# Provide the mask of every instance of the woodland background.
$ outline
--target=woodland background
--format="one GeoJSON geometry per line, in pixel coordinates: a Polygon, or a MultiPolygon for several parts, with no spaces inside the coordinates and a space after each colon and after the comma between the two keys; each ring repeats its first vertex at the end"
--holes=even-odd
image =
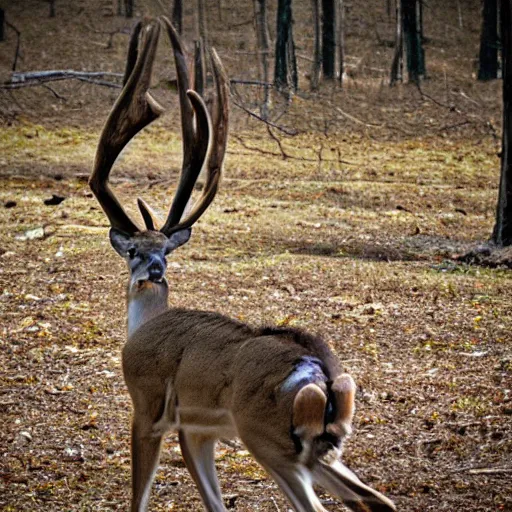
{"type": "MultiPolygon", "coordinates": [[[[512,284],[506,258],[479,266],[469,265],[459,258],[489,239],[494,223],[500,167],[502,115],[501,80],[477,81],[482,7],[480,0],[423,2],[426,76],[419,84],[400,82],[389,88],[395,36],[394,11],[382,0],[345,2],[345,74],[342,86],[322,79],[317,90],[311,90],[311,69],[314,46],[311,1],[293,1],[293,26],[298,68],[298,91],[284,93],[269,87],[269,126],[246,111],[260,116],[265,87],[249,83],[261,81],[252,0],[205,2],[209,42],[216,47],[232,81],[231,132],[222,187],[211,209],[196,227],[191,242],[175,254],[168,270],[173,305],[218,311],[249,322],[298,326],[323,335],[358,383],[355,432],[346,444],[344,459],[368,483],[391,497],[402,511],[495,511],[512,509],[511,459],[512,445],[512,284]]],[[[126,510],[129,498],[129,401],[118,358],[125,335],[124,289],[127,271],[109,246],[107,222],[86,185],[100,130],[119,89],[75,78],[15,89],[0,88],[0,308],[3,316],[0,331],[0,510],[126,510]]],[[[94,79],[119,84],[130,30],[137,19],[171,12],[170,1],[136,0],[132,19],[117,14],[118,4],[109,0],[54,1],[55,17],[49,17],[51,4],[40,0],[0,1],[7,21],[20,33],[18,53],[16,32],[8,26],[0,46],[0,80],[10,84],[15,54],[17,71],[66,70],[107,73],[94,79]]],[[[130,144],[112,174],[117,193],[133,213],[138,194],[162,212],[168,208],[180,165],[181,141],[170,46],[162,39],[154,75],[154,91],[169,113],[130,144]]],[[[270,479],[237,443],[218,445],[218,467],[227,507],[239,510],[288,510],[288,506],[270,479]]],[[[200,498],[184,467],[174,436],[169,437],[153,490],[151,510],[201,510],[200,498]]],[[[192,52],[197,34],[197,3],[185,2],[182,34],[192,52]]],[[[269,38],[275,43],[276,2],[268,2],[269,38]]],[[[325,506],[333,511],[341,507],[325,494],[325,506]]]]}

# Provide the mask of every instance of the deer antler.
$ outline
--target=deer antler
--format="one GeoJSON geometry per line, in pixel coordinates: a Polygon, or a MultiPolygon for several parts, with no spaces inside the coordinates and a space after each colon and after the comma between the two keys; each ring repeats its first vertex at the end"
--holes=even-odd
{"type": "Polygon", "coordinates": [[[116,159],[128,142],[142,129],[156,119],[163,113],[163,109],[148,91],[160,30],[159,24],[155,22],[148,25],[143,32],[142,50],[138,53],[138,38],[143,26],[139,22],[134,29],[130,42],[123,89],[114,106],[106,122],[100,137],[92,174],[89,181],[89,185],[108,218],[112,227],[128,234],[133,234],[141,229],[131,220],[109,187],[109,175],[116,159]]]}
{"type": "Polygon", "coordinates": [[[216,100],[213,110],[213,127],[204,103],[198,94],[187,89],[189,85],[189,80],[184,49],[178,35],[171,23],[166,17],[161,16],[165,25],[172,45],[176,64],[182,118],[183,152],[184,156],[181,175],[176,194],[164,226],[160,230],[168,236],[174,232],[192,226],[206,210],[216,195],[226,148],[228,127],[228,106],[229,88],[228,81],[220,60],[216,52],[212,51],[212,65],[216,90],[216,100]],[[182,219],[183,214],[204,163],[207,171],[207,179],[201,195],[188,214],[182,219]],[[196,115],[196,124],[194,128],[190,104],[191,102],[196,115]],[[213,137],[204,137],[208,133],[213,133],[213,137]]]}
{"type": "MultiPolygon", "coordinates": [[[[213,112],[214,120],[213,125],[205,103],[195,91],[190,90],[186,54],[180,39],[167,17],[161,17],[169,35],[173,49],[177,73],[183,142],[183,163],[177,190],[165,224],[160,231],[168,237],[175,232],[193,225],[205,211],[216,195],[227,142],[228,108],[228,81],[217,54],[212,50],[212,64],[217,96],[213,112]],[[189,213],[182,219],[186,207],[198,177],[205,164],[207,171],[207,179],[203,192],[189,213]]],[[[137,133],[163,113],[163,109],[148,91],[160,30],[159,22],[153,21],[143,30],[140,22],[136,25],[130,41],[123,89],[112,110],[102,131],[96,155],[93,172],[89,181],[90,186],[110,221],[112,227],[130,235],[140,231],[139,227],[131,220],[111,190],[108,181],[113,164],[124,147],[137,133]],[[142,50],[138,51],[138,39],[142,31],[142,50]]],[[[138,205],[147,229],[156,230],[150,208],[139,198],[138,205]]]]}

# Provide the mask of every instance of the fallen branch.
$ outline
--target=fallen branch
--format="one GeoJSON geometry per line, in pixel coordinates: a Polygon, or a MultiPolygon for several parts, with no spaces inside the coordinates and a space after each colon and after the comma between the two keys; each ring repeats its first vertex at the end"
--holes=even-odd
{"type": "Polygon", "coordinates": [[[34,80],[38,80],[42,81],[47,80],[58,79],[77,78],[82,77],[91,79],[92,78],[98,78],[109,77],[122,78],[124,74],[111,72],[91,72],[68,70],[47,70],[45,71],[21,72],[14,72],[10,83],[16,83],[34,80]]]}
{"type": "Polygon", "coordinates": [[[231,84],[250,85],[266,87],[274,87],[273,83],[256,80],[247,80],[235,79],[231,79],[230,82],[231,84]]]}
{"type": "Polygon", "coordinates": [[[335,107],[335,110],[343,116],[348,119],[358,124],[368,127],[382,127],[382,125],[375,124],[371,123],[368,123],[357,118],[345,112],[338,107],[335,107]]]}
{"type": "MultiPolygon", "coordinates": [[[[121,84],[101,79],[107,77],[122,78],[123,74],[110,72],[84,72],[69,70],[51,70],[49,71],[40,71],[19,73],[15,72],[12,76],[11,81],[0,85],[0,89],[17,89],[27,87],[45,86],[46,83],[64,80],[72,79],[107,87],[114,88],[122,88],[121,84]]],[[[55,96],[56,93],[52,90],[55,96]]]]}

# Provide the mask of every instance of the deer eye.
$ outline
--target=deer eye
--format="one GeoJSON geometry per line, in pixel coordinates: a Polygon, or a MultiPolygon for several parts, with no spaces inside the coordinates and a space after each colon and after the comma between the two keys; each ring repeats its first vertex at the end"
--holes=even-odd
{"type": "Polygon", "coordinates": [[[136,249],[132,247],[133,248],[128,249],[127,254],[130,259],[134,259],[137,253],[136,249]]]}

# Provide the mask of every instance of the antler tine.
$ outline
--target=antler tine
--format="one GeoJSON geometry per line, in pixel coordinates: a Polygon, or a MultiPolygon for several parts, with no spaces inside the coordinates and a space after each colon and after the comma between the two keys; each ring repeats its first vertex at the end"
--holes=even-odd
{"type": "Polygon", "coordinates": [[[128,50],[127,60],[124,74],[123,79],[123,86],[125,86],[132,72],[137,60],[138,54],[138,49],[139,37],[142,27],[142,21],[138,21],[134,27],[130,38],[128,50]]]}
{"type": "Polygon", "coordinates": [[[212,153],[208,162],[208,170],[209,174],[220,175],[227,145],[228,131],[229,107],[229,96],[230,92],[229,85],[229,80],[221,61],[216,51],[212,48],[210,53],[214,75],[216,90],[216,96],[213,117],[214,140],[212,153]]]}
{"type": "MultiPolygon", "coordinates": [[[[227,144],[229,108],[228,102],[229,94],[229,81],[216,51],[211,49],[211,56],[216,92],[216,97],[213,116],[213,141],[209,147],[206,162],[207,177],[203,192],[186,218],[177,223],[171,222],[171,215],[162,230],[166,235],[173,232],[192,226],[206,210],[213,200],[216,194],[221,176],[223,162],[227,144]]],[[[192,91],[188,91],[189,99],[195,98],[200,99],[198,95],[192,91]]]]}
{"type": "Polygon", "coordinates": [[[137,40],[142,27],[138,23],[133,32],[130,42],[123,89],[109,115],[100,137],[97,150],[92,174],[88,183],[108,218],[112,227],[131,235],[140,230],[128,216],[110,188],[108,181],[112,167],[118,156],[129,141],[142,129],[156,119],[162,114],[163,109],[148,92],[159,35],[160,27],[158,23],[152,22],[145,30],[143,34],[142,50],[137,52],[137,40]]]}
{"type": "Polygon", "coordinates": [[[179,35],[170,21],[166,16],[161,16],[167,30],[172,45],[175,62],[177,77],[178,91],[180,104],[182,131],[182,137],[184,153],[184,165],[190,157],[190,149],[193,145],[195,137],[193,123],[194,111],[186,93],[190,88],[190,83],[187,62],[187,55],[182,43],[179,35]]]}
{"type": "MultiPolygon", "coordinates": [[[[211,150],[212,130],[211,119],[206,106],[201,97],[194,90],[189,90],[186,95],[190,101],[196,116],[196,123],[195,136],[201,145],[197,150],[201,152],[194,159],[189,167],[185,167],[184,163],[177,189],[168,217],[161,231],[168,236],[177,231],[191,226],[200,216],[199,214],[190,222],[192,211],[185,221],[179,222],[187,205],[198,177],[205,161],[208,160],[211,150]]],[[[206,208],[201,211],[202,214],[206,208]]]]}
{"type": "Polygon", "coordinates": [[[183,140],[183,163],[179,182],[175,196],[162,232],[169,234],[175,231],[174,226],[184,227],[179,223],[187,205],[200,172],[208,155],[211,137],[211,123],[208,111],[200,97],[196,93],[189,90],[190,82],[185,51],[179,36],[170,21],[164,15],[162,19],[166,27],[173,49],[176,65],[181,113],[183,140]]]}

